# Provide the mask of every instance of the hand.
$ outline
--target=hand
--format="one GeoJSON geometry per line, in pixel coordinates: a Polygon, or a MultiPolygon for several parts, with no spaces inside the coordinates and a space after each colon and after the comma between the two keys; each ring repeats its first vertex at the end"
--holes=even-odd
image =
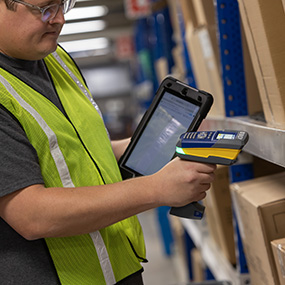
{"type": "Polygon", "coordinates": [[[163,205],[179,207],[204,198],[209,187],[214,178],[215,165],[190,162],[176,158],[155,174],[126,180],[122,182],[107,185],[64,188],[47,188],[43,185],[32,185],[7,195],[0,198],[0,216],[21,235],[27,239],[32,240],[40,238],[70,236],[89,233],[98,230],[136,214],[163,205]]]}
{"type": "Polygon", "coordinates": [[[188,161],[175,158],[157,173],[152,176],[156,179],[157,186],[155,190],[156,192],[157,198],[162,205],[165,205],[177,207],[183,206],[192,202],[201,200],[206,197],[206,192],[210,187],[210,183],[212,183],[214,179],[214,172],[216,168],[216,165],[188,161]]]}

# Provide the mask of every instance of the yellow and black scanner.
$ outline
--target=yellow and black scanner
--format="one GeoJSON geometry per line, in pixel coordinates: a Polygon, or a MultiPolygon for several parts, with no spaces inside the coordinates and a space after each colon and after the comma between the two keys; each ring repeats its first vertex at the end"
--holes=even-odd
{"type": "Polygon", "coordinates": [[[231,165],[237,161],[237,157],[241,150],[247,142],[249,137],[247,132],[243,131],[223,131],[219,130],[217,131],[212,131],[190,132],[185,133],[181,135],[179,140],[176,146],[176,154],[181,158],[187,160],[209,163],[227,165],[231,165]]]}
{"type": "MultiPolygon", "coordinates": [[[[182,159],[200,162],[218,164],[227,165],[231,165],[236,162],[239,153],[248,141],[249,137],[248,133],[244,131],[235,131],[231,130],[223,131],[219,130],[216,131],[187,132],[181,135],[176,146],[176,155],[182,159]]],[[[203,216],[205,207],[197,201],[182,207],[172,207],[170,210],[170,214],[185,218],[194,219],[201,219],[203,216]]]]}

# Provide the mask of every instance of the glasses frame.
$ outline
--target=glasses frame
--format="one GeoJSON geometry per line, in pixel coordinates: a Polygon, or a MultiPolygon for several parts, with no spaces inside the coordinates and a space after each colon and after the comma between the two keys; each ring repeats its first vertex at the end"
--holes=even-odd
{"type": "Polygon", "coordinates": [[[38,10],[41,14],[41,21],[45,23],[55,18],[58,12],[60,7],[63,7],[62,12],[63,10],[63,14],[65,14],[73,8],[76,2],[76,0],[62,0],[60,4],[52,4],[44,7],[40,7],[20,0],[14,0],[12,1],[26,6],[31,8],[35,10],[38,10]],[[44,19],[44,14],[47,9],[51,8],[52,7],[57,7],[55,14],[49,18],[45,20],[44,19]],[[67,3],[70,2],[68,6],[66,7],[63,6],[67,3]]]}

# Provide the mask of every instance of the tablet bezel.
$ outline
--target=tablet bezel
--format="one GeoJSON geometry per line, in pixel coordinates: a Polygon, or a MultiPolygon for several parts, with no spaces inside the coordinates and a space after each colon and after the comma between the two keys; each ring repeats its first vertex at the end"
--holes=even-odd
{"type": "Polygon", "coordinates": [[[168,76],[161,83],[150,106],[145,113],[143,117],[139,123],[135,131],[127,148],[122,156],[119,161],[119,165],[120,169],[123,179],[131,178],[143,175],[127,166],[126,165],[127,161],[144,131],[147,125],[164,95],[167,92],[171,94],[195,105],[200,107],[195,117],[190,125],[186,131],[196,131],[200,125],[202,121],[206,116],[210,109],[213,103],[213,96],[210,94],[204,91],[196,89],[172,77],[168,76]]]}

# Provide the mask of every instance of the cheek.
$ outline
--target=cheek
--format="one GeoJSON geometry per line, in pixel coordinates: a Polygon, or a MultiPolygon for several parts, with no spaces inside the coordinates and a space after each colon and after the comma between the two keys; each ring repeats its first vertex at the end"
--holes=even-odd
{"type": "Polygon", "coordinates": [[[23,45],[21,41],[23,37],[23,35],[21,25],[19,25],[15,22],[11,21],[2,22],[4,21],[0,22],[0,44],[3,49],[7,52],[12,51],[18,49],[23,45]],[[9,23],[9,25],[6,24],[9,23]]]}
{"type": "Polygon", "coordinates": [[[13,37],[14,43],[18,45],[18,48],[23,49],[29,48],[33,45],[36,44],[39,39],[38,33],[32,29],[34,28],[32,27],[23,26],[23,24],[19,24],[18,28],[16,28],[14,29],[14,33],[12,33],[13,37]]]}
{"type": "Polygon", "coordinates": [[[13,41],[18,41],[23,38],[24,38],[24,34],[26,34],[27,27],[26,29],[25,25],[25,21],[23,20],[20,21],[19,18],[15,17],[9,21],[8,30],[6,24],[6,32],[4,31],[6,34],[8,38],[11,38],[15,40],[13,41]]]}
{"type": "Polygon", "coordinates": [[[31,29],[27,29],[24,27],[22,27],[18,29],[17,28],[13,36],[12,40],[10,44],[12,44],[10,47],[14,54],[14,57],[19,58],[30,60],[32,60],[35,58],[31,58],[31,54],[32,55],[38,51],[39,47],[39,38],[31,29]]]}

